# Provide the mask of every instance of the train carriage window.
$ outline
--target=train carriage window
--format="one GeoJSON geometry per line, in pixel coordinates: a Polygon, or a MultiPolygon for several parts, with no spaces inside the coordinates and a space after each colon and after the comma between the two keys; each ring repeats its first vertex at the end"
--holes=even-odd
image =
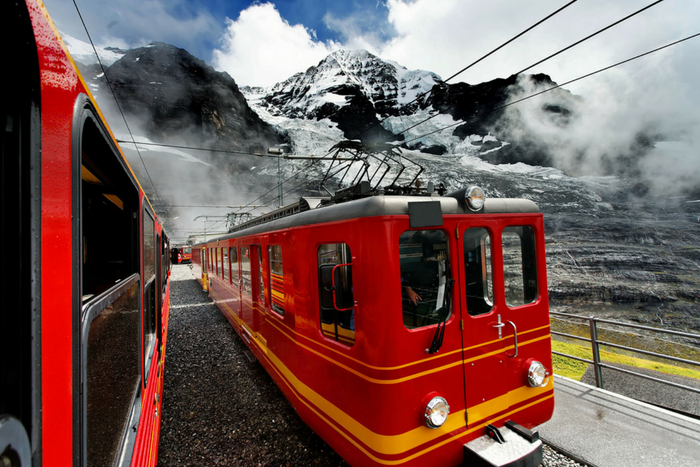
{"type": "Polygon", "coordinates": [[[155,259],[155,220],[146,207],[143,208],[143,275],[144,279],[143,312],[143,345],[144,367],[144,387],[148,378],[149,367],[149,363],[152,357],[155,340],[156,318],[156,291],[155,280],[156,276],[155,259]]]}
{"type": "Polygon", "coordinates": [[[221,259],[221,248],[217,247],[214,249],[215,253],[215,269],[214,271],[217,276],[221,276],[222,274],[221,259]]]}
{"type": "Polygon", "coordinates": [[[222,260],[223,276],[224,280],[226,283],[230,283],[229,280],[229,271],[230,267],[228,257],[228,250],[226,247],[222,248],[222,260]]]}
{"type": "Polygon", "coordinates": [[[264,304],[265,302],[264,271],[263,266],[262,247],[260,246],[255,247],[258,266],[258,276],[259,282],[258,295],[258,301],[264,304]]]}
{"type": "Polygon", "coordinates": [[[355,341],[355,329],[352,272],[352,258],[349,246],[345,244],[326,244],[319,246],[317,254],[319,273],[319,285],[321,326],[324,336],[347,345],[353,345],[355,341]]]}
{"type": "Polygon", "coordinates": [[[433,325],[447,320],[451,314],[450,306],[452,278],[449,266],[448,243],[447,235],[441,230],[421,230],[403,232],[399,239],[399,252],[401,272],[400,282],[403,322],[406,328],[410,329],[433,325]]]}
{"type": "Polygon", "coordinates": [[[239,271],[237,248],[233,247],[229,249],[229,253],[231,266],[231,282],[235,287],[239,287],[239,276],[238,269],[239,271]]]}
{"type": "Polygon", "coordinates": [[[534,302],[538,296],[534,232],[531,226],[510,226],[503,230],[502,237],[506,304],[510,307],[514,307],[534,302]]]}
{"type": "Polygon", "coordinates": [[[463,238],[466,292],[468,313],[473,316],[489,313],[493,308],[494,301],[493,280],[492,257],[491,238],[488,230],[484,228],[471,228],[466,230],[463,238]]]}
{"type": "Polygon", "coordinates": [[[241,247],[241,255],[240,259],[241,267],[241,287],[243,292],[250,295],[252,292],[251,274],[250,263],[250,256],[249,247],[241,247]]]}
{"type": "Polygon", "coordinates": [[[83,434],[87,465],[116,465],[120,452],[119,448],[127,428],[132,405],[137,396],[140,382],[140,354],[138,344],[140,333],[140,317],[139,310],[140,288],[139,276],[135,274],[117,285],[101,299],[90,302],[84,311],[81,342],[84,365],[81,370],[84,419],[83,434]]]}
{"type": "Polygon", "coordinates": [[[270,268],[270,275],[269,280],[271,291],[271,305],[272,309],[281,315],[284,315],[285,308],[285,299],[284,288],[283,271],[282,250],[280,245],[272,245],[268,247],[268,253],[270,268]]]}

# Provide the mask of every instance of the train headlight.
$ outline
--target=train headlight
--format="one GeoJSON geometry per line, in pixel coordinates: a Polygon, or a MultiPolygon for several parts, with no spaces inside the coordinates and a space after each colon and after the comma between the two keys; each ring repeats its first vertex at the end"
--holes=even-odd
{"type": "Polygon", "coordinates": [[[439,396],[437,396],[432,398],[427,405],[424,413],[425,423],[428,428],[436,429],[443,425],[447,419],[449,414],[449,406],[444,398],[439,396]]]}
{"type": "Polygon", "coordinates": [[[529,385],[534,388],[539,387],[543,387],[547,385],[549,379],[550,373],[541,362],[535,360],[530,363],[527,373],[527,380],[529,385]]]}
{"type": "Polygon", "coordinates": [[[467,205],[470,210],[474,211],[478,211],[482,209],[484,205],[485,199],[485,193],[480,187],[476,186],[471,186],[466,189],[465,194],[465,200],[467,205]]]}

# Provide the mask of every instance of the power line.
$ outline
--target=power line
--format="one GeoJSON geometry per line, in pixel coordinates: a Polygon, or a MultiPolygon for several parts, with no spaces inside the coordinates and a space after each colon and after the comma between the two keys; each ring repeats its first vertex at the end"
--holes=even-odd
{"type": "MultiPolygon", "coordinates": [[[[103,65],[90,34],[79,8],[75,0],[72,0],[90,42],[106,81],[115,99],[119,111],[124,121],[125,125],[133,142],[134,138],[133,135],[121,106],[112,86],[107,76],[106,71],[103,65]]],[[[156,188],[141,154],[137,147],[136,149],[148,178],[154,191],[156,198],[160,199],[156,188]]]]}
{"type": "MultiPolygon", "coordinates": [[[[605,31],[656,5],[665,0],[657,0],[657,1],[621,19],[570,45],[526,68],[515,74],[516,75],[520,74],[556,56],[605,31]]],[[[440,115],[444,115],[441,113],[437,113],[425,119],[396,134],[395,136],[405,133],[440,115]]],[[[455,108],[458,104],[454,104],[443,109],[445,111],[455,108]]],[[[406,144],[415,140],[415,138],[409,141],[405,141],[402,143],[406,144]]],[[[492,109],[489,113],[493,111],[498,109],[492,109]]],[[[428,133],[433,134],[434,132],[428,133]]]]}
{"type": "MultiPolygon", "coordinates": [[[[514,36],[485,55],[466,66],[442,82],[446,83],[457,76],[463,73],[473,66],[497,52],[512,42],[536,28],[538,26],[577,2],[579,0],[572,0],[572,1],[563,6],[556,11],[548,15],[520,33],[514,36]]],[[[389,119],[392,115],[387,115],[387,116],[368,127],[351,139],[356,139],[378,125],[380,125],[389,119]]],[[[432,88],[431,90],[420,93],[417,97],[407,104],[402,105],[398,110],[399,112],[410,105],[422,99],[432,92],[432,88]]]]}
{"type": "Polygon", "coordinates": [[[121,140],[117,140],[117,142],[122,143],[138,145],[155,146],[172,148],[179,149],[183,149],[201,151],[230,154],[247,155],[261,157],[279,157],[271,155],[259,153],[255,153],[231,150],[214,149],[197,147],[180,145],[175,145],[162,143],[144,142],[131,141],[121,140]]]}
{"type": "Polygon", "coordinates": [[[665,0],[657,0],[657,1],[603,28],[590,35],[543,59],[531,65],[516,73],[516,75],[522,73],[576,46],[613,27],[627,20],[660,3],[665,0]]]}
{"type": "MultiPolygon", "coordinates": [[[[522,98],[508,103],[490,110],[486,113],[491,113],[535,97],[572,83],[621,65],[643,57],[694,38],[700,36],[700,32],[687,37],[649,51],[600,69],[579,77],[522,98]]],[[[460,121],[455,123],[425,134],[405,142],[406,144],[459,125],[467,123],[470,121],[460,121]]]]}

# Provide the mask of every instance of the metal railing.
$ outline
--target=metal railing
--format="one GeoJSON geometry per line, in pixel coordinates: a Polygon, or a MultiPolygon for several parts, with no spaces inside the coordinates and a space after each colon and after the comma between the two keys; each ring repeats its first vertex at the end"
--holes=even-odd
{"type": "Polygon", "coordinates": [[[604,368],[635,376],[700,394],[700,389],[647,375],[611,365],[602,362],[600,356],[600,346],[606,346],[622,350],[628,351],[685,364],[700,367],[700,362],[632,347],[625,346],[598,339],[598,323],[607,324],[646,331],[658,332],[679,337],[695,339],[700,343],[700,334],[661,329],[653,327],[631,324],[615,321],[556,312],[549,312],[552,316],[557,317],[587,321],[590,329],[590,338],[583,337],[551,330],[551,334],[581,341],[590,342],[593,360],[590,360],[554,351],[552,353],[559,356],[587,363],[593,365],[596,385],[599,388],[604,389],[602,370],[604,368]]]}

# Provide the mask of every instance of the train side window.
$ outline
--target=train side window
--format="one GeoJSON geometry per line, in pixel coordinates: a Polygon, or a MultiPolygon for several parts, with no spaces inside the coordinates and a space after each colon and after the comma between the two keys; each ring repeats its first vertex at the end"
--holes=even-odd
{"type": "Polygon", "coordinates": [[[83,360],[81,367],[81,377],[82,409],[84,414],[84,448],[88,465],[116,465],[120,455],[120,447],[123,437],[130,434],[127,426],[140,384],[140,354],[139,350],[140,322],[139,306],[140,296],[140,283],[138,274],[134,274],[109,291],[99,299],[92,301],[84,307],[82,324],[81,349],[83,360]]]}
{"type": "Polygon", "coordinates": [[[515,307],[534,302],[538,296],[534,230],[529,226],[510,226],[503,230],[502,237],[506,304],[510,307],[515,307]]]}
{"type": "Polygon", "coordinates": [[[269,282],[271,291],[271,306],[273,310],[283,316],[285,311],[285,301],[284,288],[283,271],[282,250],[280,245],[270,245],[268,248],[268,253],[270,268],[269,282]]]}
{"type": "Polygon", "coordinates": [[[402,302],[402,313],[404,326],[409,329],[433,325],[447,320],[450,315],[450,306],[452,279],[449,266],[448,243],[447,235],[441,230],[422,230],[418,231],[407,231],[401,234],[399,241],[399,252],[401,272],[400,283],[402,302]]]}
{"type": "Polygon", "coordinates": [[[241,287],[243,292],[249,295],[252,294],[251,272],[250,263],[250,252],[249,247],[241,247],[241,254],[240,258],[241,268],[241,287]]]}
{"type": "Polygon", "coordinates": [[[143,314],[143,340],[144,372],[144,387],[148,378],[149,369],[155,343],[156,313],[156,289],[155,285],[156,281],[155,252],[155,220],[146,207],[143,208],[143,273],[144,277],[143,314]]]}
{"type": "Polygon", "coordinates": [[[254,247],[256,251],[256,255],[258,266],[258,279],[259,283],[258,294],[258,299],[260,303],[265,303],[264,273],[262,252],[262,248],[263,247],[259,246],[254,247]]]}
{"type": "Polygon", "coordinates": [[[238,257],[237,250],[236,246],[229,249],[229,254],[231,266],[231,282],[235,287],[239,287],[238,257]]]}
{"type": "Polygon", "coordinates": [[[319,276],[319,295],[321,322],[321,328],[324,336],[347,345],[353,345],[355,341],[354,300],[353,295],[352,268],[352,258],[349,246],[343,243],[320,245],[317,252],[319,276]]]}
{"type": "Polygon", "coordinates": [[[466,292],[468,313],[473,316],[489,313],[493,308],[494,302],[492,256],[491,238],[488,230],[484,228],[471,228],[466,230],[463,238],[466,292]]]}
{"type": "Polygon", "coordinates": [[[229,276],[229,268],[230,268],[228,256],[228,250],[226,247],[222,248],[222,260],[223,276],[224,280],[226,283],[230,283],[229,276]]]}
{"type": "Polygon", "coordinates": [[[221,248],[217,247],[213,250],[215,250],[215,272],[217,276],[222,276],[221,254],[221,248]]]}

